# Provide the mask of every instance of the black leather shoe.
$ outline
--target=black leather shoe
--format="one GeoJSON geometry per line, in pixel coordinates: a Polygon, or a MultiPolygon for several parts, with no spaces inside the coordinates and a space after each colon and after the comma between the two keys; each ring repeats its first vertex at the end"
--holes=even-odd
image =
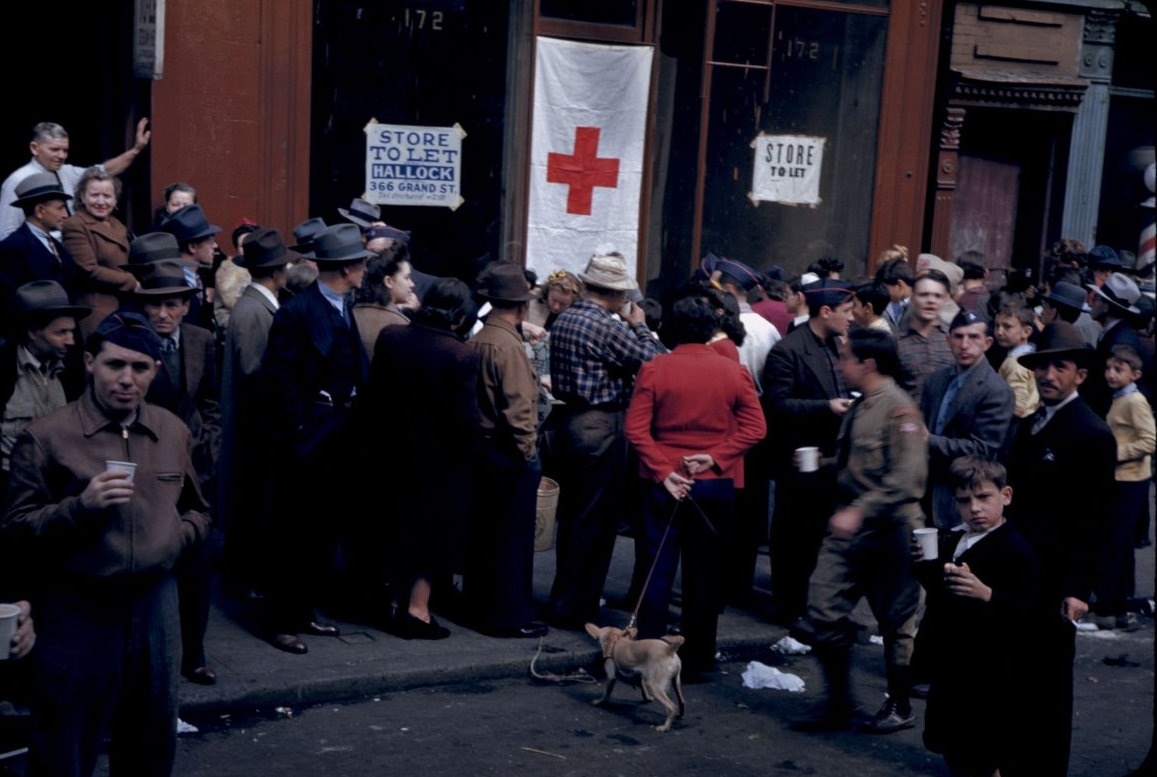
{"type": "Polygon", "coordinates": [[[393,621],[393,628],[390,633],[405,639],[440,640],[450,636],[450,631],[439,624],[432,616],[429,622],[424,621],[406,612],[400,612],[393,621]]]}
{"type": "Polygon", "coordinates": [[[307,645],[294,634],[284,633],[273,636],[270,640],[270,644],[274,647],[289,653],[300,655],[307,653],[308,649],[307,645]]]}
{"type": "Polygon", "coordinates": [[[544,636],[549,633],[549,627],[544,623],[536,621],[532,621],[521,626],[484,629],[480,630],[484,635],[496,638],[536,638],[544,636]]]}
{"type": "Polygon", "coordinates": [[[309,621],[300,631],[317,636],[324,636],[335,637],[340,635],[340,630],[338,626],[318,621],[309,621]]]}
{"type": "Polygon", "coordinates": [[[202,665],[182,673],[185,678],[193,683],[201,685],[214,685],[217,681],[217,677],[213,669],[207,666],[202,665]]]}

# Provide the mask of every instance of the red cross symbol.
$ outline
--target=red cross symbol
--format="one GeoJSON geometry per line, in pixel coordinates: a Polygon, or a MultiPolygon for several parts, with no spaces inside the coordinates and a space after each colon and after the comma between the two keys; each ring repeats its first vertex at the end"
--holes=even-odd
{"type": "Polygon", "coordinates": [[[597,157],[600,127],[579,127],[575,130],[574,154],[568,155],[552,152],[548,153],[547,166],[547,181],[551,183],[561,183],[569,186],[566,211],[571,214],[591,215],[593,187],[617,188],[617,184],[620,160],[615,158],[601,158],[597,157]]]}

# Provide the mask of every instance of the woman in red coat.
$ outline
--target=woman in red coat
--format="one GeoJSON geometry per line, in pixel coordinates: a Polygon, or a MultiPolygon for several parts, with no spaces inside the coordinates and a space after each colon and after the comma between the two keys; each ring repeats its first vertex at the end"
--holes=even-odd
{"type": "Polygon", "coordinates": [[[626,435],[638,454],[641,475],[649,484],[644,513],[646,553],[641,556],[654,568],[639,611],[639,638],[660,637],[666,633],[670,594],[682,549],[682,632],[687,642],[681,652],[684,678],[694,678],[714,667],[716,621],[723,602],[723,553],[731,526],[737,480],[741,483],[743,454],[764,436],[767,428],[752,379],[746,368],[706,345],[720,325],[714,308],[702,296],[678,300],[662,330],[674,350],[643,365],[638,374],[625,425],[626,435]]]}

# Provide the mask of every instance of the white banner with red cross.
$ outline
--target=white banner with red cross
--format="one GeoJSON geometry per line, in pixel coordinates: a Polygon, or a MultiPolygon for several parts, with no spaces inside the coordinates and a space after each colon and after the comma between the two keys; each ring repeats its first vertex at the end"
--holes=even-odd
{"type": "Polygon", "coordinates": [[[610,246],[624,255],[634,276],[640,225],[640,199],[653,49],[647,46],[599,45],[541,37],[537,41],[526,254],[527,264],[543,278],[555,269],[582,272],[597,246],[610,246]]]}

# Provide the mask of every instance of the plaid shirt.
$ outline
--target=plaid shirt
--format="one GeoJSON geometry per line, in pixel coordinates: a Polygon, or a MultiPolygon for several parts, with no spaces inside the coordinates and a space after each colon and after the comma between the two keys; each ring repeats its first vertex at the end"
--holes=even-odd
{"type": "Polygon", "coordinates": [[[590,300],[578,299],[559,316],[550,330],[550,361],[552,394],[569,403],[580,406],[615,405],[625,407],[629,398],[629,383],[641,365],[660,353],[660,345],[644,324],[628,325],[617,319],[606,309],[590,300]]]}
{"type": "Polygon", "coordinates": [[[954,365],[955,361],[948,344],[948,329],[942,322],[938,322],[928,338],[914,330],[909,319],[907,327],[897,334],[896,342],[899,359],[908,376],[898,383],[918,402],[921,395],[923,381],[926,376],[944,367],[954,365]]]}

